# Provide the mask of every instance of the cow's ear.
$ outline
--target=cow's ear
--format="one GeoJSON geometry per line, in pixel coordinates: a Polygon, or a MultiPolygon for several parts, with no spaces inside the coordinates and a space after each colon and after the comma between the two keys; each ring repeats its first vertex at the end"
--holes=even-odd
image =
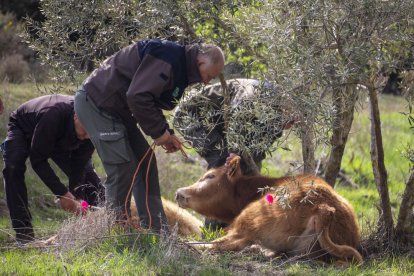
{"type": "Polygon", "coordinates": [[[241,158],[238,156],[237,156],[233,158],[227,163],[226,164],[227,170],[227,174],[229,178],[238,177],[236,176],[241,176],[241,172],[240,163],[241,158]]]}

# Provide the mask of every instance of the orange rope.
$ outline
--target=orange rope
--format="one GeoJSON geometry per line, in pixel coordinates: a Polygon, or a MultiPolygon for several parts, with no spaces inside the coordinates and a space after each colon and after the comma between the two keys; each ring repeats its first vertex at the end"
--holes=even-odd
{"type": "Polygon", "coordinates": [[[190,149],[193,148],[193,144],[192,141],[187,140],[183,140],[185,141],[181,142],[182,148],[180,148],[180,150],[185,157],[188,158],[187,154],[185,153],[184,148],[186,149],[190,149]],[[185,143],[189,144],[187,145],[189,146],[185,146],[185,143]]]}
{"type": "Polygon", "coordinates": [[[148,202],[148,185],[149,183],[148,178],[150,166],[152,159],[154,155],[155,144],[154,142],[152,146],[151,147],[152,149],[152,153],[149,160],[147,168],[146,177],[146,206],[147,212],[149,219],[149,223],[148,227],[150,230],[152,223],[152,218],[149,207],[148,202]],[[153,145],[154,147],[153,149],[152,147],[153,145]]]}
{"type": "MultiPolygon", "coordinates": [[[[151,145],[143,156],[138,164],[134,174],[133,177],[131,184],[126,197],[124,206],[125,212],[125,216],[126,214],[128,224],[138,230],[140,228],[139,224],[135,225],[130,215],[129,214],[127,206],[128,199],[131,195],[136,178],[137,173],[138,173],[142,163],[145,159],[150,151],[151,151],[151,153],[147,168],[146,177],[146,208],[149,219],[149,223],[148,228],[151,228],[152,223],[152,219],[149,206],[148,203],[148,187],[149,183],[148,179],[150,166],[152,159],[155,153],[154,151],[156,146],[155,142],[151,144],[151,145]]],[[[184,150],[183,148],[189,148],[184,146],[180,148],[181,153],[187,158],[188,158],[188,156],[184,150]]],[[[191,145],[188,141],[181,142],[181,145],[184,145],[184,143],[187,142],[191,145]]]]}
{"type": "MultiPolygon", "coordinates": [[[[181,146],[180,151],[184,157],[188,158],[188,156],[184,150],[184,148],[189,149],[191,149],[192,143],[189,141],[185,140],[184,142],[180,142],[180,143],[182,147],[181,146]],[[191,146],[185,146],[184,143],[187,143],[191,146]]],[[[163,149],[167,149],[163,146],[162,147],[163,149]]]]}
{"type": "MultiPolygon", "coordinates": [[[[153,143],[148,149],[138,164],[134,174],[133,177],[129,190],[126,197],[124,205],[125,211],[125,216],[126,214],[128,224],[134,227],[136,229],[140,229],[139,224],[135,226],[130,215],[129,214],[127,206],[128,199],[130,198],[132,191],[136,178],[137,173],[138,173],[142,163],[145,159],[150,151],[152,151],[152,156],[154,153],[153,148],[155,148],[155,143],[153,143]]],[[[146,192],[147,196],[148,194],[148,189],[146,192]]],[[[148,201],[146,202],[147,206],[148,206],[148,201]]],[[[149,211],[149,208],[147,208],[147,211],[149,211]]],[[[149,163],[148,166],[149,168],[149,163]]],[[[150,214],[149,215],[151,218],[150,214]]]]}

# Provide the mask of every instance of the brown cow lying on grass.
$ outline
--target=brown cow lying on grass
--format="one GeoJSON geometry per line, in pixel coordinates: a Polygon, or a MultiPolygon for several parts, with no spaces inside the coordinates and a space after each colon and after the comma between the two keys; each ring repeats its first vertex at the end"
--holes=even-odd
{"type": "Polygon", "coordinates": [[[333,190],[328,184],[318,177],[307,175],[277,178],[273,178],[261,176],[243,176],[240,169],[240,157],[235,155],[225,166],[209,170],[198,182],[191,186],[179,189],[176,193],[176,199],[181,207],[190,208],[207,217],[213,218],[231,224],[227,229],[227,234],[221,238],[217,239],[210,250],[217,251],[239,251],[252,244],[257,244],[276,253],[285,253],[291,256],[302,256],[327,260],[326,255],[332,260],[347,262],[352,259],[358,263],[363,263],[362,257],[356,249],[360,243],[360,236],[354,213],[350,204],[333,190]],[[273,187],[276,191],[277,196],[275,202],[271,204],[257,191],[266,187],[273,187]]]}

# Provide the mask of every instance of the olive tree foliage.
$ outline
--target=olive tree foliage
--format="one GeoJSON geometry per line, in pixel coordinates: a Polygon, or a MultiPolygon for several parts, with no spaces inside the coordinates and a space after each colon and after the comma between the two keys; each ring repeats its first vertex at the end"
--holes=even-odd
{"type": "Polygon", "coordinates": [[[157,38],[168,38],[181,41],[186,39],[181,22],[166,1],[110,0],[84,1],[68,0],[41,0],[41,8],[46,20],[41,23],[28,19],[28,29],[36,34],[35,38],[27,36],[33,48],[38,51],[41,59],[55,69],[54,78],[69,80],[76,80],[76,76],[83,73],[84,63],[91,59],[98,63],[121,48],[126,46],[132,42],[140,39],[157,38]]]}
{"type": "Polygon", "coordinates": [[[300,113],[302,121],[299,132],[302,138],[302,146],[305,165],[305,171],[310,171],[314,166],[315,133],[314,128],[319,110],[320,96],[330,93],[333,113],[330,157],[327,168],[331,178],[337,174],[349,131],[352,123],[354,109],[358,95],[367,90],[370,101],[371,115],[371,147],[373,171],[380,196],[380,227],[388,238],[392,234],[393,223],[389,199],[381,131],[380,113],[378,108],[377,95],[384,85],[384,76],[398,68],[411,55],[413,39],[413,23],[414,2],[409,0],[385,1],[367,0],[334,1],[316,0],[302,1],[280,0],[278,1],[261,1],[262,5],[231,18],[234,25],[244,32],[243,37],[255,41],[260,41],[264,46],[268,70],[266,76],[277,83],[290,94],[295,93],[308,97],[307,101],[300,102],[295,100],[294,104],[300,113]]]}
{"type": "MultiPolygon", "coordinates": [[[[39,52],[42,60],[56,68],[59,76],[72,77],[82,68],[82,63],[89,59],[94,59],[98,62],[120,49],[137,40],[155,38],[175,40],[183,43],[204,42],[213,42],[223,46],[227,37],[218,35],[210,27],[217,31],[217,24],[212,24],[211,15],[215,19],[222,9],[235,9],[237,5],[220,1],[184,1],[162,0],[110,0],[106,1],[102,0],[80,2],[73,0],[66,1],[60,0],[40,0],[42,12],[46,19],[41,23],[28,19],[28,29],[37,33],[34,38],[26,36],[33,48],[39,52]],[[208,29],[209,37],[202,37],[208,29]]],[[[252,1],[238,1],[238,5],[243,5],[252,1]]]]}

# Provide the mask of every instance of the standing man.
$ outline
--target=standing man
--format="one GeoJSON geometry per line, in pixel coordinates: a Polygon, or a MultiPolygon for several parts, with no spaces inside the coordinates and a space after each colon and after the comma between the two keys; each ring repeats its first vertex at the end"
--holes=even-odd
{"type": "Polygon", "coordinates": [[[99,178],[94,171],[90,160],[94,149],[85,130],[74,112],[74,96],[56,95],[48,95],[33,99],[25,103],[11,113],[8,125],[7,137],[1,146],[3,154],[4,165],[3,174],[7,203],[13,228],[16,232],[16,240],[20,242],[26,242],[34,239],[34,235],[28,203],[28,198],[24,175],[26,170],[26,161],[29,157],[33,169],[41,179],[60,200],[60,205],[64,210],[75,213],[79,212],[79,204],[74,199],[80,184],[85,185],[92,185],[92,188],[79,188],[88,194],[88,199],[92,205],[98,202],[98,193],[103,193],[99,178]],[[69,178],[69,190],[59,179],[48,162],[49,157],[55,162],[69,178]]]}
{"type": "MultiPolygon", "coordinates": [[[[206,84],[222,72],[225,62],[223,52],[217,46],[209,45],[181,45],[170,41],[154,40],[145,40],[133,44],[124,48],[109,58],[86,79],[75,97],[75,110],[88,133],[103,163],[107,176],[105,187],[107,204],[121,215],[125,202],[129,210],[130,198],[126,198],[137,166],[149,148],[149,144],[139,129],[137,123],[145,134],[151,137],[157,145],[164,146],[167,152],[174,152],[180,149],[181,145],[179,140],[170,128],[161,110],[172,110],[188,85],[201,82],[206,84]]],[[[158,174],[156,160],[147,156],[143,161],[135,183],[137,191],[136,201],[142,226],[149,227],[156,232],[160,232],[163,225],[167,223],[161,201],[158,174]],[[146,185],[146,173],[148,169],[148,191],[146,185]]]]}

